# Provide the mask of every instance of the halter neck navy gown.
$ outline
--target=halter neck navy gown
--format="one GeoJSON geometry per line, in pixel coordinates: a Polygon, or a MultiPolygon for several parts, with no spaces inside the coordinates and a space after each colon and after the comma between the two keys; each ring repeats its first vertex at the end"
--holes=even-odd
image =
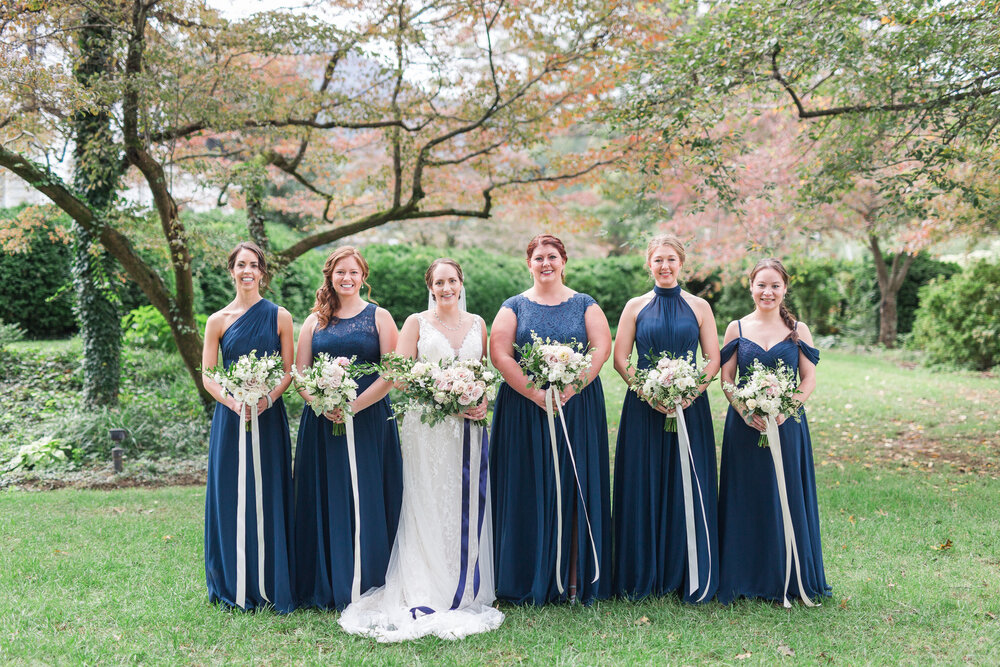
{"type": "MultiPolygon", "coordinates": [[[[720,473],[719,524],[720,538],[720,583],[717,593],[719,601],[726,604],[740,597],[781,601],[785,574],[784,530],[773,463],[769,450],[756,444],[761,433],[747,425],[731,405],[725,422],[720,473]]],[[[809,598],[831,595],[831,589],[826,583],[822,555],[813,456],[807,420],[803,410],[800,423],[790,418],[779,427],[783,465],[804,591],[809,598]]],[[[775,367],[779,358],[797,374],[800,351],[815,365],[819,360],[819,350],[802,342],[787,338],[767,350],[744,336],[739,322],[740,336],[722,348],[723,365],[735,352],[738,362],[738,378],[745,378],[755,358],[767,367],[775,367]]],[[[794,562],[787,593],[789,601],[799,598],[794,562]]]]}
{"type": "MultiPolygon", "coordinates": [[[[563,514],[563,535],[557,535],[554,470],[547,417],[540,407],[504,383],[497,394],[491,437],[490,477],[493,494],[494,544],[497,598],[518,604],[531,603],[537,605],[568,599],[573,499],[580,499],[561,427],[557,422],[563,514]],[[556,586],[556,540],[562,541],[561,578],[566,592],[560,595],[556,586]]],[[[577,551],[578,599],[585,604],[610,593],[611,565],[609,463],[606,413],[602,385],[598,377],[579,394],[571,398],[563,408],[597,550],[600,578],[594,584],[595,564],[582,506],[577,511],[577,551]]],[[[517,315],[516,345],[531,343],[531,332],[562,343],[574,339],[586,345],[585,310],[596,301],[588,295],[577,293],[563,303],[552,306],[540,305],[518,294],[503,303],[517,315]]]]}
{"type": "MultiPolygon", "coordinates": [[[[664,432],[665,415],[653,409],[633,391],[628,391],[624,400],[616,449],[614,489],[614,589],[616,595],[636,599],[676,592],[687,602],[711,601],[719,580],[715,441],[708,397],[704,392],[684,412],[694,463],[680,460],[677,433],[664,432]],[[681,465],[691,470],[698,563],[698,588],[694,594],[689,594],[688,552],[681,465]]],[[[700,331],[696,316],[681,294],[681,287],[663,288],[654,286],[654,297],[637,315],[635,342],[639,369],[651,366],[648,357],[667,352],[679,358],[698,351],[700,331]]]]}
{"type": "MultiPolygon", "coordinates": [[[[246,433],[246,506],[245,517],[246,539],[246,610],[271,606],[258,592],[258,540],[265,542],[265,591],[276,611],[286,613],[295,608],[290,584],[293,578],[291,452],[287,417],[283,402],[281,397],[259,416],[264,535],[257,535],[254,470],[250,434],[246,433]]],[[[235,608],[237,584],[236,527],[238,452],[239,431],[245,427],[238,415],[220,402],[215,408],[211,427],[207,479],[204,541],[206,576],[210,600],[235,608]]],[[[257,356],[281,352],[277,321],[278,306],[262,298],[230,325],[221,338],[222,363],[227,367],[241,356],[256,350],[257,356]]]]}
{"type": "MultiPolygon", "coordinates": [[[[302,413],[297,439],[295,463],[295,507],[297,568],[294,586],[298,605],[340,610],[350,603],[354,566],[354,508],[346,436],[332,434],[332,422],[306,406],[302,413]]],[[[354,425],[361,523],[361,593],[383,584],[398,524],[402,494],[402,462],[399,438],[389,399],[385,398],[354,415],[354,425]]],[[[381,353],[375,319],[376,305],[371,303],[355,317],[341,319],[313,332],[312,355],[324,352],[332,356],[357,356],[357,362],[380,362],[381,353]]],[[[359,395],[377,379],[377,373],[357,378],[359,395]]]]}

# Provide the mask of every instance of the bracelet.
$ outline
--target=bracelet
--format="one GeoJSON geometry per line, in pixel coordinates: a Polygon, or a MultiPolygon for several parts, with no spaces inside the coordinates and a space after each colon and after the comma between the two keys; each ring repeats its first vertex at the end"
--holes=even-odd
{"type": "Polygon", "coordinates": [[[267,402],[267,407],[270,408],[273,406],[273,401],[269,393],[265,394],[265,396],[267,402]]]}

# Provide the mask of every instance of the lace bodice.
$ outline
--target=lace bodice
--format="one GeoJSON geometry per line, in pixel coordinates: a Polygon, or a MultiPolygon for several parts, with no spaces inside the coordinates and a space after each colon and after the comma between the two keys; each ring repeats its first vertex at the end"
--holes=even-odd
{"type": "MultiPolygon", "coordinates": [[[[583,293],[575,293],[567,300],[559,304],[551,306],[537,303],[520,294],[507,299],[502,306],[511,309],[517,317],[515,342],[519,347],[532,342],[532,331],[543,339],[547,337],[556,342],[567,343],[574,339],[587,347],[588,341],[585,320],[585,311],[596,302],[591,296],[583,293]]],[[[515,351],[515,358],[519,359],[520,355],[515,351]]]]}
{"type": "MultiPolygon", "coordinates": [[[[312,340],[312,356],[324,352],[332,356],[357,357],[357,362],[378,363],[381,358],[379,334],[376,325],[375,316],[377,307],[370,302],[361,312],[351,318],[341,318],[324,328],[314,330],[312,340]]],[[[378,374],[370,374],[358,378],[359,393],[365,390],[376,378],[378,374]]]]}
{"type": "Polygon", "coordinates": [[[424,318],[423,314],[417,314],[419,325],[419,337],[417,343],[417,357],[432,362],[453,358],[466,359],[481,359],[483,355],[481,329],[478,317],[473,316],[474,322],[466,334],[460,347],[456,350],[442,332],[424,318]]]}

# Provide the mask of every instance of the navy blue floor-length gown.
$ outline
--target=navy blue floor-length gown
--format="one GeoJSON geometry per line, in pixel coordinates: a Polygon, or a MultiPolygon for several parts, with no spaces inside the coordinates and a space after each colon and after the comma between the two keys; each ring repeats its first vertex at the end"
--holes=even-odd
{"type": "MultiPolygon", "coordinates": [[[[579,495],[561,427],[556,423],[563,515],[563,535],[557,535],[554,468],[547,417],[542,409],[504,383],[499,391],[494,411],[491,438],[490,476],[493,493],[494,544],[497,598],[515,603],[539,605],[568,598],[573,502],[579,495]],[[565,593],[558,593],[555,568],[557,539],[562,542],[561,577],[565,593]]],[[[611,565],[609,463],[605,402],[600,379],[596,378],[581,393],[572,397],[564,407],[567,425],[599,558],[595,564],[582,506],[577,511],[577,544],[578,600],[587,603],[610,594],[611,565]],[[598,565],[601,577],[592,584],[598,565]]],[[[585,310],[596,301],[579,292],[561,304],[550,306],[534,303],[522,295],[513,296],[502,304],[517,314],[516,345],[531,343],[531,332],[564,343],[574,339],[586,345],[585,310]]]]}
{"type": "MultiPolygon", "coordinates": [[[[781,601],[784,584],[786,556],[783,525],[773,461],[768,448],[757,446],[760,432],[748,426],[734,408],[730,406],[725,425],[720,472],[719,520],[720,542],[720,583],[717,593],[719,602],[728,603],[740,597],[781,601]]],[[[831,590],[826,581],[822,556],[813,455],[806,415],[803,410],[800,422],[790,418],[779,427],[782,458],[796,545],[801,565],[801,577],[805,595],[810,598],[830,595],[831,590]]],[[[779,359],[797,373],[800,351],[814,364],[819,362],[819,350],[802,342],[787,338],[766,350],[752,340],[743,337],[740,323],[740,336],[722,348],[722,364],[737,353],[739,378],[745,377],[755,358],[765,366],[774,367],[779,359]]],[[[787,593],[789,601],[800,597],[794,562],[787,593]]]]}
{"type": "MultiPolygon", "coordinates": [[[[246,594],[245,609],[273,606],[275,610],[285,613],[295,609],[291,583],[294,575],[292,507],[291,452],[287,415],[281,398],[259,416],[260,444],[264,535],[258,535],[254,475],[250,433],[246,433],[246,509],[244,517],[246,533],[246,594]],[[265,591],[270,604],[260,595],[258,573],[258,541],[264,541],[265,591]]],[[[232,607],[236,607],[237,585],[237,543],[238,437],[244,426],[240,416],[219,402],[215,408],[211,427],[207,478],[204,543],[206,576],[210,600],[232,607]]],[[[241,356],[256,350],[257,356],[281,352],[277,320],[279,307],[266,299],[261,299],[230,325],[221,338],[222,362],[227,367],[241,356]]]]}
{"type": "MultiPolygon", "coordinates": [[[[665,414],[657,411],[630,390],[626,394],[619,427],[614,473],[614,590],[616,595],[634,599],[677,592],[688,602],[711,600],[719,581],[715,440],[708,398],[703,393],[684,412],[694,462],[679,459],[678,433],[664,431],[665,414]],[[689,593],[688,551],[681,465],[691,471],[697,553],[698,586],[694,594],[689,593]]],[[[700,331],[696,316],[677,288],[654,287],[654,298],[637,314],[635,342],[639,369],[651,366],[648,357],[668,352],[679,358],[698,351],[700,331]]]]}
{"type": "MultiPolygon", "coordinates": [[[[340,610],[350,603],[354,566],[354,508],[346,436],[332,434],[332,422],[306,406],[301,417],[296,448],[294,481],[297,561],[295,592],[298,605],[340,610]]],[[[361,524],[361,592],[383,584],[398,524],[402,492],[402,461],[397,427],[387,396],[354,416],[354,424],[361,524]]],[[[324,352],[332,356],[357,357],[357,362],[377,362],[381,359],[379,337],[375,321],[376,305],[370,304],[353,318],[343,318],[312,334],[312,355],[324,352]]],[[[376,373],[357,378],[359,395],[377,379],[376,373]]]]}

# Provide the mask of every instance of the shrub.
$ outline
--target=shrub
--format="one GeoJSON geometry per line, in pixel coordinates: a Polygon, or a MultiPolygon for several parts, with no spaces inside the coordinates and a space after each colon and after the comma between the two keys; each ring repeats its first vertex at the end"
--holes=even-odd
{"type": "MultiPolygon", "coordinates": [[[[126,314],[122,321],[122,327],[124,331],[124,341],[127,346],[173,352],[177,351],[176,343],[166,319],[153,305],[138,307],[126,314]]],[[[204,331],[208,316],[199,313],[196,318],[200,331],[204,331]]]]}
{"type": "Polygon", "coordinates": [[[69,335],[77,330],[77,324],[73,309],[74,300],[71,280],[72,250],[69,245],[49,238],[54,228],[52,224],[37,228],[27,251],[16,253],[0,252],[0,312],[0,320],[20,325],[30,337],[53,337],[69,335]]]}
{"type": "Polygon", "coordinates": [[[1000,265],[981,262],[960,273],[947,278],[937,278],[921,289],[919,296],[921,304],[916,314],[910,346],[924,349],[931,362],[953,364],[984,370],[1000,364],[1000,265]]]}

